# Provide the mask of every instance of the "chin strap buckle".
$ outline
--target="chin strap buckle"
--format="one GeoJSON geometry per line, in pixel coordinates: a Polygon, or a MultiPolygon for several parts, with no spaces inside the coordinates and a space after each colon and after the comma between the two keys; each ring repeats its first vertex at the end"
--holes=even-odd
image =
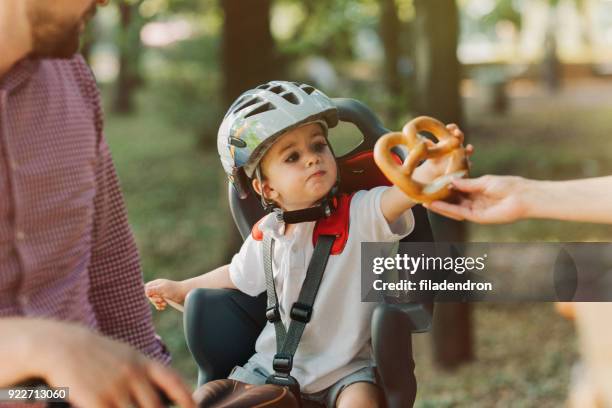
{"type": "Polygon", "coordinates": [[[275,207],[271,209],[275,214],[276,220],[279,222],[284,222],[290,224],[313,221],[316,221],[320,219],[330,217],[336,206],[336,197],[339,191],[337,186],[334,186],[330,191],[327,196],[322,199],[320,203],[313,207],[291,211],[283,211],[281,208],[275,207]]]}
{"type": "Polygon", "coordinates": [[[284,222],[284,213],[282,209],[278,207],[275,207],[271,210],[275,213],[275,217],[278,222],[284,222]]]}

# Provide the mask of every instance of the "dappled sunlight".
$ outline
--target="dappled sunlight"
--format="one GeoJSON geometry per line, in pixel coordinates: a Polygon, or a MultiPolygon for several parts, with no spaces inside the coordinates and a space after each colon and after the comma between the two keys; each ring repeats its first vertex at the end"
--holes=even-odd
{"type": "Polygon", "coordinates": [[[185,20],[174,20],[176,21],[156,22],[152,22],[145,25],[142,29],[140,34],[143,45],[150,47],[164,47],[169,46],[177,42],[191,38],[194,34],[194,30],[191,24],[185,20]]]}

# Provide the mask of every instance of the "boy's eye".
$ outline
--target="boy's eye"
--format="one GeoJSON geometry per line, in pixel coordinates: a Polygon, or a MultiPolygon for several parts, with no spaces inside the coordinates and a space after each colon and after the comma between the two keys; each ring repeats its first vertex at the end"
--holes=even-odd
{"type": "Polygon", "coordinates": [[[327,143],[323,142],[316,142],[313,147],[313,150],[316,152],[320,152],[324,151],[327,145],[327,143]]]}
{"type": "Polygon", "coordinates": [[[285,161],[289,163],[295,162],[295,161],[299,160],[299,154],[295,152],[291,154],[285,161]]]}

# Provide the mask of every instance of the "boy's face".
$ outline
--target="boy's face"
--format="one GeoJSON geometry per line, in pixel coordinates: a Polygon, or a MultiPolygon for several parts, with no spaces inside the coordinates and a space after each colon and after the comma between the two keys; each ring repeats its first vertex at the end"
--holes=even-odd
{"type": "Polygon", "coordinates": [[[310,207],[327,194],[335,184],[337,177],[337,169],[335,159],[328,145],[321,125],[312,123],[292,130],[281,136],[265,154],[260,163],[264,179],[261,183],[257,179],[253,179],[253,185],[258,194],[264,194],[265,198],[275,202],[282,208],[289,211],[310,207]]]}

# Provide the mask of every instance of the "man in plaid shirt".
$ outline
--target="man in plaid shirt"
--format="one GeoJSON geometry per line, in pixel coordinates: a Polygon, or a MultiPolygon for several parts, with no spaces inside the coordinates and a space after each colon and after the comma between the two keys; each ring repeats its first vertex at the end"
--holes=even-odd
{"type": "Polygon", "coordinates": [[[5,388],[31,378],[40,378],[54,387],[69,387],[70,401],[82,407],[131,406],[159,406],[159,389],[181,406],[194,406],[189,391],[177,374],[168,368],[169,354],[154,331],[149,307],[145,297],[138,252],[129,226],[116,174],[104,136],[100,99],[94,78],[82,58],[75,55],[85,23],[94,13],[99,0],[1,0],[0,5],[0,335],[0,388],[5,388]]]}

